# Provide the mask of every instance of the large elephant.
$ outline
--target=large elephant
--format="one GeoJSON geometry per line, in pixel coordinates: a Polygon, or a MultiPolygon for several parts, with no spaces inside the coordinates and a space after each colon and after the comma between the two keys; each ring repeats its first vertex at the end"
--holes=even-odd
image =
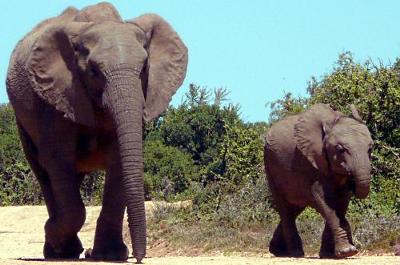
{"type": "Polygon", "coordinates": [[[146,224],[144,202],[142,140],[142,123],[155,117],[165,110],[173,94],[182,83],[186,73],[188,54],[186,47],[172,27],[158,15],[146,14],[132,20],[123,21],[113,6],[106,2],[80,9],[68,8],[61,15],[44,21],[37,26],[18,43],[11,57],[7,78],[7,89],[10,101],[14,109],[21,139],[26,156],[41,186],[49,215],[45,228],[44,258],[78,258],[83,249],[77,234],[85,220],[85,209],[80,194],[79,187],[85,174],[97,169],[107,170],[102,209],[98,219],[93,250],[87,253],[91,258],[106,260],[126,260],[129,254],[122,238],[122,224],[126,206],[134,256],[139,263],[145,255],[146,245],[146,224]]]}
{"type": "Polygon", "coordinates": [[[350,226],[345,216],[352,193],[358,198],[364,198],[368,196],[371,177],[370,172],[371,168],[370,161],[371,150],[373,143],[368,129],[362,121],[355,107],[351,106],[352,114],[349,118],[325,104],[318,104],[302,113],[288,117],[274,124],[268,132],[264,149],[264,160],[268,183],[277,209],[280,216],[280,222],[274,233],[269,246],[270,252],[277,256],[304,256],[301,240],[298,233],[295,222],[296,217],[308,206],[315,208],[325,219],[325,223],[320,252],[320,257],[330,257],[343,258],[356,254],[357,250],[353,244],[350,226]]]}

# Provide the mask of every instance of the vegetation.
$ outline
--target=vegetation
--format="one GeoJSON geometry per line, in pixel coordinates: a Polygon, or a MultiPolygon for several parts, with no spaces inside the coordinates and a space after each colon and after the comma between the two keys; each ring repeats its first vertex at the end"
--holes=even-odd
{"type": "MultiPolygon", "coordinates": [[[[400,150],[400,60],[388,66],[374,64],[370,61],[357,64],[349,52],[340,55],[331,72],[319,78],[311,78],[307,90],[309,97],[295,97],[288,92],[279,100],[269,103],[271,112],[269,122],[247,123],[240,118],[240,107],[225,101],[229,91],[225,89],[211,90],[192,84],[180,106],[170,106],[164,114],[146,125],[144,138],[145,188],[147,199],[172,201],[192,199],[192,207],[180,209],[164,207],[158,208],[150,224],[150,242],[166,240],[171,242],[171,247],[181,247],[189,245],[208,252],[217,249],[229,251],[241,251],[248,250],[265,252],[266,247],[278,219],[272,205],[263,170],[263,145],[262,136],[270,125],[285,116],[300,112],[316,103],[328,103],[344,113],[350,113],[349,104],[355,104],[371,132],[375,145],[372,157],[373,169],[373,181],[370,196],[365,200],[352,200],[348,214],[353,225],[355,243],[366,249],[380,248],[385,250],[393,243],[400,240],[400,150]]],[[[0,205],[39,204],[43,202],[39,187],[25,160],[17,135],[17,129],[10,105],[2,105],[0,109],[0,205]]],[[[308,251],[317,251],[323,226],[322,218],[312,210],[307,210],[299,217],[298,226],[308,251]]],[[[100,204],[104,174],[97,172],[85,178],[81,192],[87,204],[100,204]]]]}

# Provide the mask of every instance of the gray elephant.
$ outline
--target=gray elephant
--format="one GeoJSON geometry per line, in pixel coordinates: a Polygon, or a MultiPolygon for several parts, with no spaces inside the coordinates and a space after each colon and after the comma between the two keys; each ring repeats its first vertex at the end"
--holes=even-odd
{"type": "Polygon", "coordinates": [[[350,226],[345,216],[352,193],[358,198],[364,198],[368,196],[371,177],[370,172],[371,168],[370,157],[373,144],[370,134],[354,106],[352,106],[352,116],[348,117],[324,104],[318,104],[302,113],[288,117],[274,124],[268,132],[264,149],[264,160],[268,183],[277,209],[280,216],[280,222],[274,233],[269,246],[270,252],[277,256],[291,256],[295,257],[304,256],[301,240],[298,233],[295,222],[296,217],[308,206],[315,208],[325,219],[325,227],[323,232],[320,253],[320,257],[344,258],[356,254],[357,250],[353,244],[350,226]]]}
{"type": "Polygon", "coordinates": [[[113,6],[106,2],[79,10],[69,7],[61,15],[44,21],[38,25],[19,42],[12,54],[7,77],[7,89],[10,101],[14,109],[21,139],[26,156],[41,186],[49,215],[45,228],[44,258],[78,258],[83,249],[77,234],[85,220],[85,208],[80,196],[79,187],[85,174],[97,169],[106,170],[103,204],[97,223],[93,250],[86,253],[89,258],[104,260],[127,260],[128,250],[122,239],[122,227],[124,211],[127,206],[129,226],[134,256],[139,263],[145,255],[146,245],[146,224],[144,202],[142,140],[142,120],[149,121],[165,110],[177,88],[181,85],[186,73],[188,54],[186,47],[171,26],[158,15],[147,14],[132,20],[123,21],[113,6]]]}

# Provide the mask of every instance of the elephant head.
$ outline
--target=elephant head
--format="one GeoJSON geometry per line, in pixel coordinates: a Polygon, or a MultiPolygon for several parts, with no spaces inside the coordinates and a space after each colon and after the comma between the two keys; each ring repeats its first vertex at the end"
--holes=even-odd
{"type": "Polygon", "coordinates": [[[355,107],[351,105],[352,116],[348,117],[333,109],[329,105],[323,104],[316,104],[311,109],[306,111],[301,114],[295,127],[295,139],[298,148],[301,152],[310,162],[318,170],[325,176],[338,177],[337,181],[341,184],[348,183],[357,198],[364,198],[368,195],[371,178],[371,166],[370,159],[373,142],[368,129],[362,121],[355,107]]]}
{"type": "MultiPolygon", "coordinates": [[[[146,225],[144,203],[142,142],[142,120],[149,121],[165,110],[173,94],[182,83],[186,73],[188,57],[187,49],[177,34],[167,22],[157,15],[147,14],[129,21],[122,21],[118,14],[114,9],[107,6],[101,15],[91,20],[91,12],[81,11],[73,21],[51,26],[37,39],[27,63],[31,82],[36,93],[45,101],[64,114],[65,118],[82,125],[92,127],[102,125],[95,120],[99,114],[111,116],[117,136],[120,156],[119,161],[122,171],[122,180],[128,213],[128,220],[135,258],[139,261],[145,256],[146,244],[146,225]]],[[[75,12],[73,9],[66,12],[75,12]]]]}

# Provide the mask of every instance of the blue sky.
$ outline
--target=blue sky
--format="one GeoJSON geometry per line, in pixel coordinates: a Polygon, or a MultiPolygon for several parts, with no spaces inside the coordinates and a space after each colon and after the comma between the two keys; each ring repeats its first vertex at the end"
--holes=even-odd
{"type": "MultiPolygon", "coordinates": [[[[173,99],[173,104],[178,105],[191,82],[208,88],[223,87],[231,91],[229,97],[232,103],[240,103],[242,116],[247,121],[267,121],[269,111],[265,106],[268,101],[272,101],[282,96],[284,91],[292,92],[296,95],[305,95],[307,83],[311,76],[318,77],[330,71],[340,52],[351,51],[357,60],[362,62],[369,58],[375,61],[381,60],[386,64],[393,62],[400,53],[400,17],[397,13],[400,9],[400,1],[336,0],[321,1],[317,0],[277,0],[273,1],[261,0],[127,0],[123,1],[111,1],[125,20],[149,12],[158,13],[171,23],[189,48],[189,63],[187,76],[183,85],[173,99]]],[[[46,18],[57,15],[70,5],[79,8],[98,2],[89,0],[25,1],[12,1],[0,0],[0,33],[0,102],[8,102],[5,86],[5,79],[9,57],[18,40],[39,22],[46,18]]]]}

